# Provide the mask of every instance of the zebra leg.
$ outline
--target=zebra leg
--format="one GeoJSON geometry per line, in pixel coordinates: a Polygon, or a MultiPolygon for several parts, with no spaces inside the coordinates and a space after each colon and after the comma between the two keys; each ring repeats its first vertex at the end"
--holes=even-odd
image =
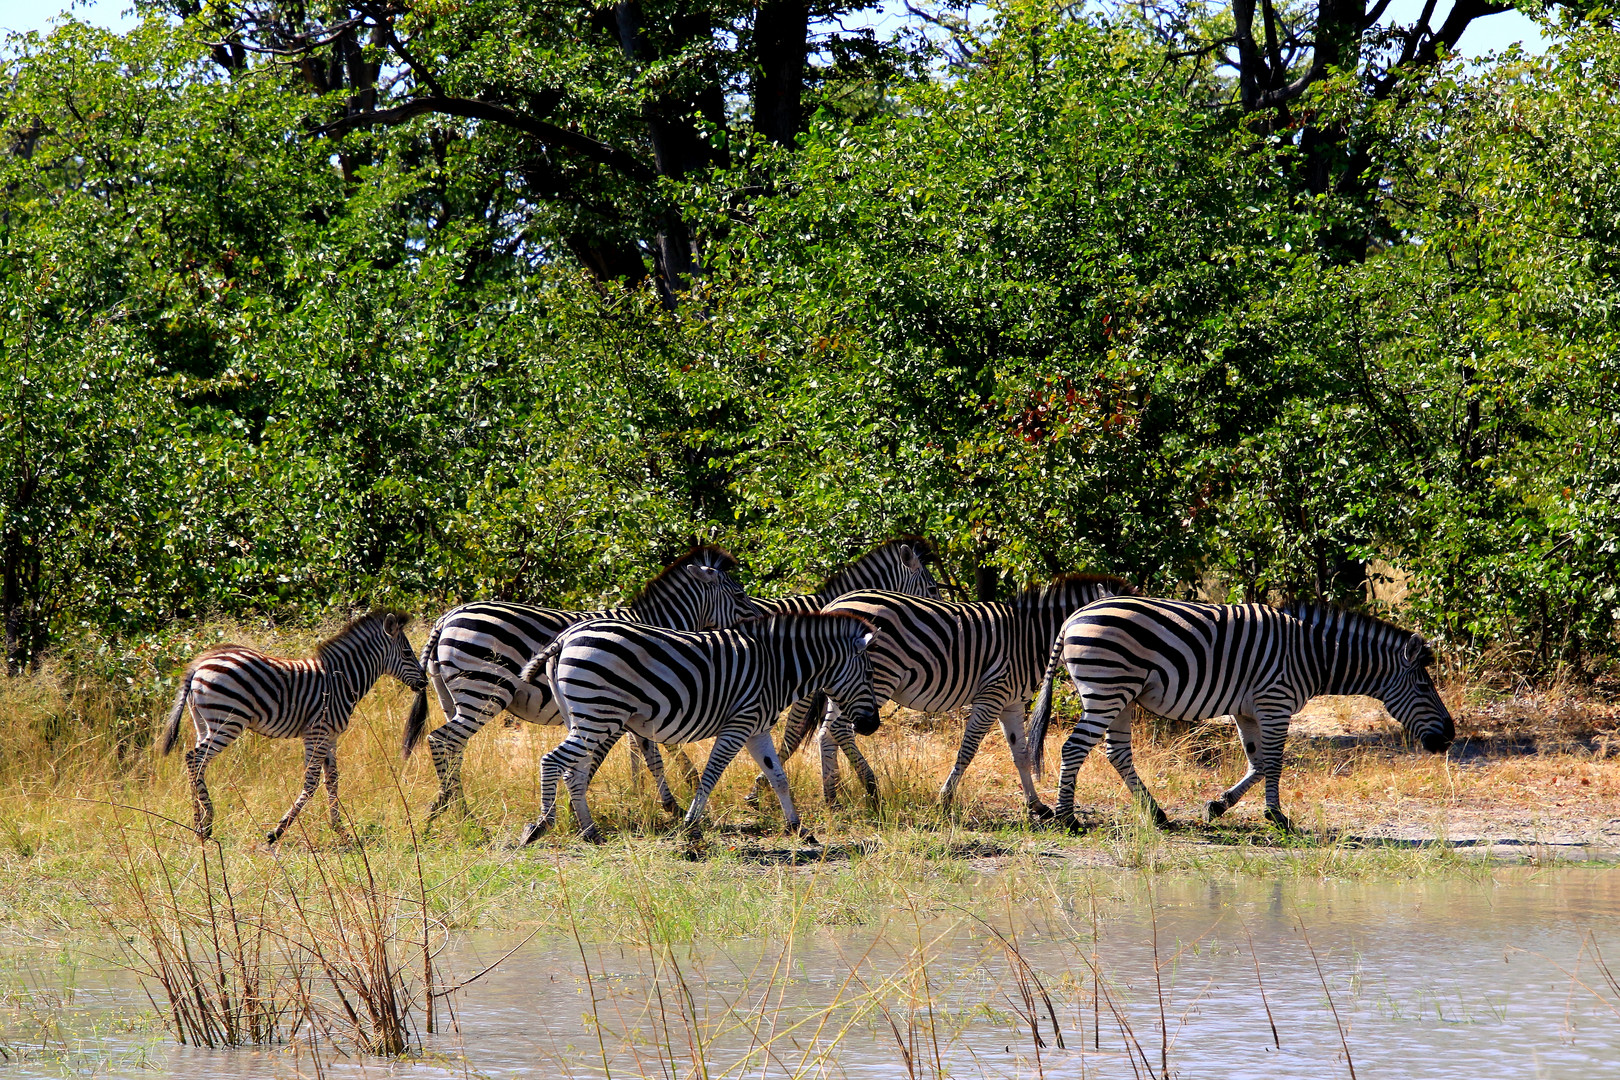
{"type": "Polygon", "coordinates": [[[1238,782],[1219,797],[1206,803],[1206,820],[1213,821],[1235,805],[1262,775],[1261,764],[1261,746],[1260,727],[1255,719],[1244,716],[1234,716],[1238,731],[1249,765],[1247,772],[1238,782]]]}
{"type": "MultiPolygon", "coordinates": [[[[1054,812],[1054,819],[1072,833],[1080,833],[1081,826],[1074,812],[1074,800],[1078,771],[1098,741],[1111,726],[1120,710],[1118,704],[1099,709],[1088,707],[1062,746],[1059,792],[1054,812]]],[[[1081,701],[1090,705],[1082,687],[1080,693],[1081,701]]]]}
{"type": "Polygon", "coordinates": [[[747,730],[740,727],[730,727],[720,733],[710,754],[696,791],[679,830],[692,840],[698,838],[702,833],[701,820],[709,797],[725,769],[735,757],[749,736],[747,730]]]}
{"type": "Polygon", "coordinates": [[[325,763],[326,747],[321,739],[306,737],[304,741],[305,749],[305,773],[303,789],[288,811],[274,829],[267,835],[267,843],[272,845],[276,843],[295,820],[319,785],[325,763]]]}
{"type": "Polygon", "coordinates": [[[1290,716],[1284,714],[1260,717],[1259,724],[1261,739],[1261,766],[1265,781],[1265,818],[1288,833],[1294,831],[1293,824],[1283,811],[1280,804],[1280,779],[1284,749],[1290,716]]]}
{"type": "Polygon", "coordinates": [[[818,740],[820,763],[824,802],[829,808],[837,805],[840,771],[837,740],[830,724],[824,722],[819,731],[818,740]]]}
{"type": "Polygon", "coordinates": [[[1107,731],[1105,744],[1107,757],[1133,796],[1143,804],[1156,826],[1162,829],[1168,827],[1169,819],[1134,769],[1131,739],[1131,729],[1134,709],[1123,709],[1113,719],[1107,731]]]}
{"type": "MultiPolygon", "coordinates": [[[[793,757],[806,738],[820,729],[821,716],[811,716],[812,701],[821,700],[821,694],[812,694],[799,699],[790,706],[784,728],[784,734],[778,757],[784,763],[793,757]]],[[[750,791],[745,797],[745,802],[755,806],[769,786],[768,776],[761,774],[750,791]]],[[[822,773],[825,778],[826,769],[824,764],[822,773]]]]}
{"type": "Polygon", "coordinates": [[[1001,711],[1000,720],[1015,766],[1018,770],[1028,812],[1033,821],[1051,820],[1053,812],[1039,797],[1034,781],[1024,724],[1024,706],[1020,703],[1011,703],[1001,711]]]}
{"type": "Polygon", "coordinates": [[[829,805],[836,802],[838,779],[837,756],[831,755],[831,771],[827,768],[829,756],[825,747],[828,734],[848,760],[862,783],[869,805],[875,807],[878,800],[878,783],[874,772],[859,748],[854,727],[842,714],[836,703],[828,700],[823,731],[823,782],[824,794],[829,796],[829,805]]]}
{"type": "Polygon", "coordinates": [[[351,839],[342,817],[338,796],[338,770],[334,744],[328,740],[323,760],[323,770],[328,798],[331,823],[334,832],[347,839],[351,839]]]}
{"type": "Polygon", "coordinates": [[[817,841],[814,836],[803,824],[794,806],[785,772],[775,750],[769,728],[749,738],[745,745],[758,766],[763,770],[781,806],[788,831],[795,834],[804,842],[814,845],[817,841]]]}
{"type": "Polygon", "coordinates": [[[957,789],[966,769],[976,755],[985,736],[1001,710],[998,702],[982,695],[973,702],[957,757],[939,793],[942,812],[951,813],[957,789]]]}
{"type": "MultiPolygon", "coordinates": [[[[657,744],[644,736],[637,736],[633,746],[632,761],[639,761],[653,777],[656,783],[661,806],[664,811],[672,815],[681,815],[684,811],[668,786],[663,756],[657,744]]],[[[682,755],[677,759],[685,762],[688,768],[691,768],[690,761],[682,755]]]]}
{"type": "Polygon", "coordinates": [[[470,812],[466,804],[461,774],[462,762],[467,742],[475,735],[504,707],[504,703],[492,713],[463,713],[458,704],[451,720],[428,734],[428,744],[440,788],[427,811],[425,824],[430,824],[453,803],[457,803],[464,812],[470,812]]]}
{"type": "Polygon", "coordinates": [[[232,720],[222,724],[204,737],[199,730],[199,742],[185,754],[184,759],[193,790],[194,802],[195,828],[199,837],[205,840],[211,838],[214,811],[204,778],[205,771],[210,761],[243,732],[243,725],[238,721],[232,720]]]}
{"type": "Polygon", "coordinates": [[[585,802],[585,789],[592,771],[586,766],[593,760],[599,740],[622,732],[622,725],[615,725],[605,732],[590,732],[576,728],[555,748],[543,757],[541,763],[541,816],[526,827],[518,842],[520,846],[528,845],[547,833],[554,823],[557,782],[566,774],[577,821],[586,839],[595,840],[599,838],[585,802]]]}

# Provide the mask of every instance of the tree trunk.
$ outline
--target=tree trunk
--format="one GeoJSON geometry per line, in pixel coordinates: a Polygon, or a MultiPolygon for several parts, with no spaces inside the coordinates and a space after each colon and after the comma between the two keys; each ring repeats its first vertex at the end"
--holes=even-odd
{"type": "Polygon", "coordinates": [[[757,9],[754,27],[755,56],[759,71],[755,84],[753,106],[754,128],[777,146],[791,146],[800,127],[810,5],[804,0],[764,0],[757,9]]]}

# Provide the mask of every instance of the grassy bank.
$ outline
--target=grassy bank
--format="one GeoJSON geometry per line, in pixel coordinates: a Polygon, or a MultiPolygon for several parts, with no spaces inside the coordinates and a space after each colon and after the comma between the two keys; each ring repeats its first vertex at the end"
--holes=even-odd
{"type": "MultiPolygon", "coordinates": [[[[570,909],[589,934],[602,934],[653,903],[666,935],[769,931],[789,909],[825,924],[861,922],[899,901],[954,902],[996,868],[995,890],[1049,889],[1051,873],[1110,866],[1263,874],[1390,875],[1472,872],[1482,851],[1546,859],[1577,853],[1576,844],[1620,847],[1613,810],[1620,785],[1615,709],[1568,695],[1517,697],[1461,685],[1446,692],[1459,719],[1459,745],[1444,759],[1411,751],[1375,702],[1323,698],[1297,722],[1284,777],[1284,805],[1307,832],[1287,837],[1258,822],[1258,791],[1217,827],[1196,823],[1204,800],[1240,776],[1245,763],[1229,725],[1139,724],[1137,766],[1181,828],[1166,834],[1142,825],[1100,752],[1082,769],[1077,800],[1098,826],[1080,838],[1026,826],[1006,745],[993,733],[964,781],[959,814],[942,819],[934,797],[960,737],[960,719],[894,715],[868,746],[884,792],[875,815],[850,792],[838,809],[823,805],[816,762],[807,754],[789,764],[797,801],[825,848],[803,852],[779,834],[779,810],[742,802],[753,772],[742,763],[727,773],[712,805],[714,826],[699,860],[667,837],[668,821],[620,748],[592,786],[593,807],[613,838],[600,849],[580,845],[566,828],[527,850],[506,846],[538,812],[538,761],[560,736],[560,729],[494,723],[471,743],[464,772],[474,819],[444,818],[419,848],[412,842],[436,783],[426,752],[401,763],[396,747],[410,694],[388,680],[362,702],[339,750],[345,810],[383,882],[399,888],[421,865],[436,920],[449,927],[563,924],[570,909]]],[[[98,670],[59,664],[0,685],[0,906],[21,923],[94,924],[118,903],[116,868],[132,830],[183,874],[196,866],[200,847],[189,833],[190,797],[179,757],[157,758],[146,735],[165,714],[172,691],[159,666],[173,661],[156,649],[150,657],[113,656],[98,670]]],[[[263,833],[291,804],[301,777],[301,743],[246,735],[210,766],[222,853],[250,867],[339,853],[318,796],[277,857],[264,852],[263,833]]],[[[233,625],[203,632],[290,653],[306,650],[316,635],[233,625]]],[[[188,636],[170,652],[197,646],[188,636]]]]}

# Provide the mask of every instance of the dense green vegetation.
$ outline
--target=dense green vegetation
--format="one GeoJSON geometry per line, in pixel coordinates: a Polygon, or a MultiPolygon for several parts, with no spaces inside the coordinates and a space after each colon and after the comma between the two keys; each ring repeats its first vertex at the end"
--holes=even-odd
{"type": "Polygon", "coordinates": [[[120,37],[75,22],[9,42],[0,89],[0,600],[12,671],[77,632],[129,636],[196,614],[317,613],[350,603],[498,596],[568,601],[630,586],[697,536],[732,546],[766,593],[804,580],[900,530],[938,537],[951,573],[984,596],[1060,568],[1107,569],[1165,593],[1212,586],[1240,599],[1296,590],[1356,599],[1374,559],[1412,575],[1412,617],[1454,650],[1492,656],[1530,675],[1604,670],[1620,614],[1620,35],[1568,13],[1552,50],[1466,68],[1443,61],[1448,39],[1362,31],[1289,57],[1255,52],[1253,3],[1163,28],[1020,1],[944,38],[805,37],[845,8],[646,1],[612,7],[414,0],[390,5],[151,7],[139,29],[120,37]]]}

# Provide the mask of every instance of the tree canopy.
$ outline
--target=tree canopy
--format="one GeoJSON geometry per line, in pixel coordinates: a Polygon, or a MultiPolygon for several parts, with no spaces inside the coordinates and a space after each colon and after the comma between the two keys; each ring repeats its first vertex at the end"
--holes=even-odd
{"type": "Polygon", "coordinates": [[[565,602],[629,587],[697,537],[732,545],[764,592],[803,585],[888,534],[934,535],[968,594],[988,597],[1062,569],[1116,571],[1160,593],[1254,599],[1294,592],[1366,604],[1370,572],[1400,577],[1416,619],[1453,649],[1500,656],[1526,672],[1597,671],[1614,655],[1620,615],[1620,364],[1614,263],[1620,220],[1620,42],[1596,12],[1566,11],[1555,46],[1467,67],[1445,59],[1456,28],[1380,30],[1382,8],[1119,5],[1093,13],[1016,0],[976,28],[935,10],[933,36],[848,31],[855,5],[443,3],[189,5],[183,0],[119,36],[76,22],[11,40],[0,83],[0,608],[13,670],[79,626],[129,633],[205,612],[324,610],[353,603],[494,595],[565,602]]]}

